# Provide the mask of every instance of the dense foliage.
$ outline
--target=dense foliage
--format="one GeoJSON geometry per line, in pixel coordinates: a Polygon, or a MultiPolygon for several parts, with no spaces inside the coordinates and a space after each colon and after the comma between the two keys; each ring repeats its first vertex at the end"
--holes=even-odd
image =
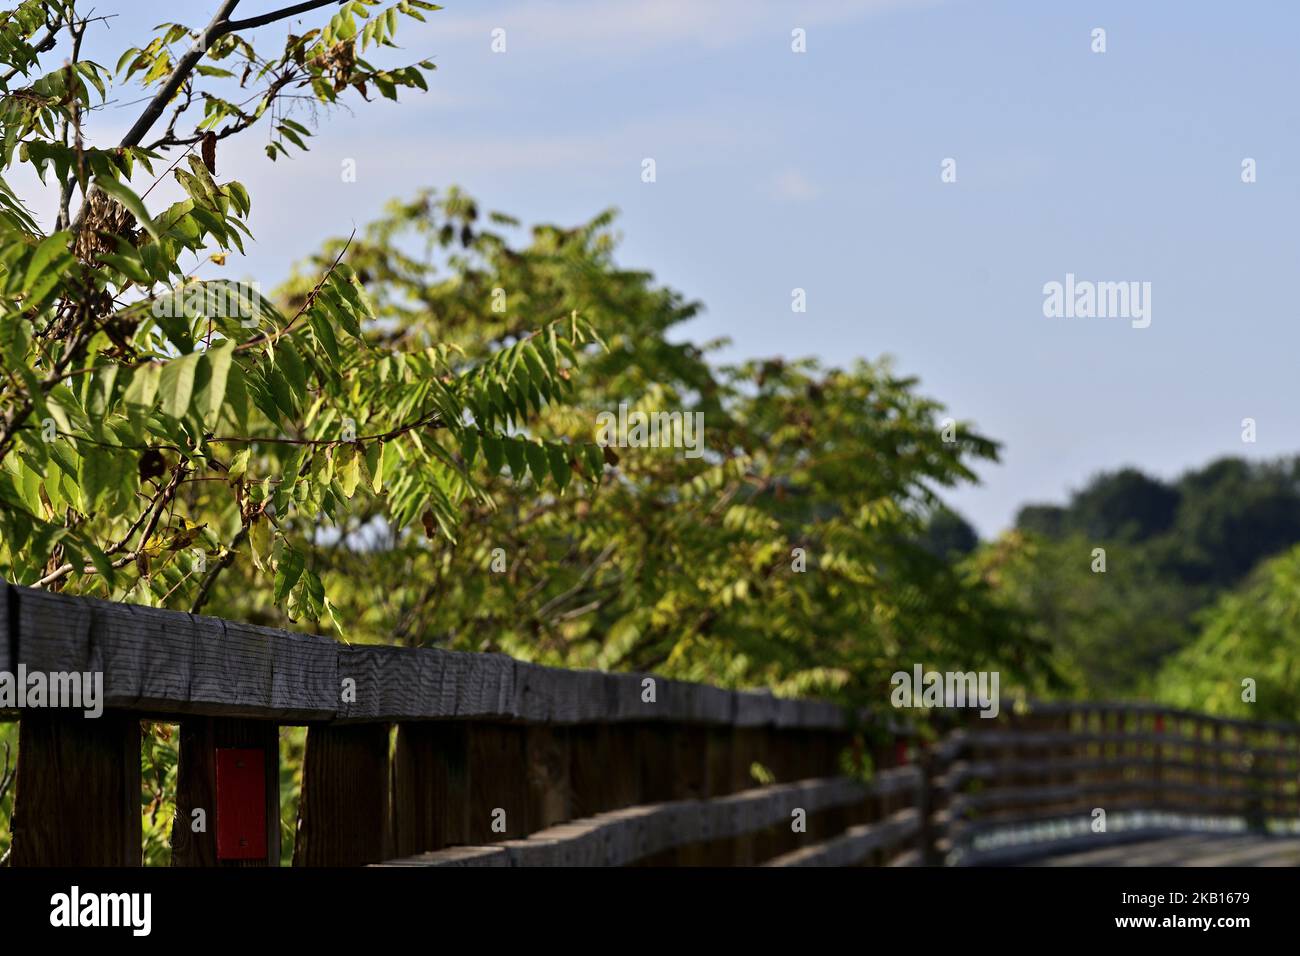
{"type": "Polygon", "coordinates": [[[1180,706],[1229,716],[1296,721],[1300,716],[1300,547],[1263,563],[1240,590],[1224,594],[1203,617],[1204,627],[1199,637],[1165,665],[1157,690],[1161,699],[1180,706]]]}
{"type": "MultiPolygon", "coordinates": [[[[828,370],[813,362],[772,360],[717,367],[706,360],[711,346],[684,341],[678,329],[699,307],[615,264],[609,213],[573,229],[539,226],[515,243],[513,219],[481,215],[476,202],[454,190],[391,205],[388,214],[350,242],[345,257],[375,303],[374,339],[407,349],[443,341],[475,361],[492,353],[532,316],[576,309],[600,334],[608,349],[582,354],[569,393],[528,419],[527,435],[571,445],[599,436],[599,415],[618,411],[702,415],[704,447],[610,447],[589,481],[560,494],[500,478],[485,479],[487,496],[462,508],[455,541],[428,541],[383,521],[379,508],[358,509],[326,540],[306,514],[297,530],[353,638],[502,651],[521,657],[575,665],[651,669],[713,682],[772,686],[784,691],[841,694],[869,704],[885,700],[889,673],[915,662],[1024,669],[1038,659],[1018,620],[999,606],[985,583],[918,541],[942,487],[970,478],[969,461],[994,458],[995,445],[962,425],[945,440],[940,407],[883,363],[828,370]]],[[[271,612],[254,588],[232,580],[218,605],[224,613],[248,617],[271,612]]],[[[526,441],[481,446],[490,471],[525,472],[526,441]]],[[[336,239],[283,292],[292,302],[345,244],[336,239]]]]}
{"type": "MultiPolygon", "coordinates": [[[[384,67],[366,59],[393,49],[398,23],[438,8],[421,0],[312,1],[235,21],[236,0],[222,0],[203,29],[164,23],[153,38],[123,51],[113,70],[82,56],[82,38],[105,21],[68,0],[30,1],[0,13],[0,537],[0,574],[17,583],[184,609],[202,608],[225,570],[235,562],[256,568],[257,591],[286,620],[317,619],[332,606],[298,530],[304,519],[329,527],[357,509],[377,510],[388,527],[450,538],[465,503],[487,499],[472,471],[475,447],[492,447],[545,404],[562,399],[580,352],[592,343],[588,323],[571,311],[550,313],[471,359],[443,342],[398,341],[370,333],[376,317],[363,284],[341,256],[322,266],[293,301],[275,303],[252,284],[206,278],[251,239],[247,223],[253,199],[240,183],[217,176],[219,144],[256,126],[266,127],[271,160],[305,146],[311,131],[291,113],[426,88],[430,62],[384,67]],[[135,123],[118,143],[91,143],[83,122],[111,99],[145,103],[135,123]],[[256,49],[246,35],[251,29],[328,6],[316,28],[286,36],[280,50],[256,49]],[[21,165],[33,171],[59,212],[43,226],[29,210],[38,197],[16,195],[7,179],[21,165]],[[187,198],[159,209],[148,196],[162,177],[174,178],[187,198]]],[[[176,749],[161,724],[148,736],[143,756],[146,847],[150,860],[164,854],[176,749]]],[[[523,438],[530,481],[561,491],[601,458],[592,442],[557,443],[523,438]]],[[[0,810],[12,799],[7,775],[0,782],[0,810]]]]}
{"type": "MultiPolygon", "coordinates": [[[[367,49],[388,47],[397,22],[433,7],[409,0],[381,9],[374,0],[343,2],[322,27],[287,39],[282,53],[260,54],[237,31],[267,20],[229,21],[230,1],[203,32],[165,23],[152,41],[123,53],[116,68],[121,82],[161,88],[119,146],[83,143],[80,117],[111,94],[112,73],[76,55],[89,22],[65,2],[28,4],[4,15],[10,72],[0,104],[1,168],[30,163],[60,199],[57,227],[43,230],[0,180],[0,353],[5,371],[0,393],[0,570],[13,581],[155,604],[200,608],[222,569],[242,556],[260,570],[263,590],[291,618],[319,618],[331,601],[292,530],[304,520],[333,524],[354,511],[378,508],[392,527],[450,536],[465,503],[487,499],[471,470],[475,447],[490,447],[541,407],[562,398],[579,352],[589,340],[587,322],[571,312],[530,313],[530,323],[470,358],[446,344],[371,334],[375,313],[355,270],[337,256],[311,276],[300,296],[280,307],[248,284],[195,276],[245,245],[251,198],[241,184],[215,177],[217,143],[262,121],[272,127],[273,157],[309,133],[286,115],[285,97],[305,97],[324,107],[371,87],[392,98],[400,87],[424,88],[427,63],[381,70],[362,58],[367,49]],[[68,64],[41,74],[36,35],[42,29],[72,37],[68,64]],[[188,197],[164,209],[146,208],[147,183],[173,175],[188,197]],[[170,119],[147,147],[142,142],[166,106],[170,119]],[[233,104],[230,88],[257,101],[251,110],[233,104]],[[179,152],[169,168],[156,170],[167,151],[179,152]]],[[[530,478],[563,490],[575,470],[592,478],[599,451],[591,442],[545,442],[534,435],[524,442],[530,478]]]]}
{"type": "MultiPolygon", "coordinates": [[[[425,88],[430,62],[381,67],[365,58],[389,54],[399,22],[437,8],[418,0],[310,2],[236,21],[237,0],[222,0],[206,28],[163,23],[152,38],[124,49],[112,70],[81,56],[82,37],[102,20],[57,0],[0,11],[0,495],[0,574],[21,584],[299,626],[334,627],[348,639],[506,651],[528,659],[613,668],[645,668],[730,685],[761,685],[884,706],[891,671],[916,664],[1042,676],[1044,651],[963,555],[973,543],[940,511],[938,491],[973,477],[972,463],[996,458],[996,445],[944,411],[884,361],[826,369],[813,360],[709,361],[720,343],[689,343],[680,328],[700,307],[615,262],[611,213],[574,228],[539,226],[528,232],[454,189],[395,204],[362,234],[329,242],[275,293],[210,275],[249,242],[249,191],[218,173],[221,142],[262,125],[272,161],[306,145],[311,132],[292,111],[425,88]],[[90,142],[83,118],[139,84],[146,94],[138,119],[118,144],[90,142]],[[609,442],[600,420],[644,412],[676,424],[655,441],[609,442]],[[322,7],[321,23],[268,52],[247,39],[250,29],[322,7]],[[23,164],[35,171],[59,212],[42,225],[4,178],[23,164]],[[149,194],[167,176],[186,197],[162,208],[149,194]]],[[[163,862],[175,771],[175,736],[154,724],[143,751],[146,858],[163,862]]],[[[282,786],[291,793],[297,762],[287,758],[282,786]]]]}
{"type": "MultiPolygon", "coordinates": [[[[396,201],[358,235],[328,240],[274,292],[210,275],[249,242],[249,191],[217,174],[220,142],[262,124],[272,161],[306,145],[312,130],[292,117],[295,102],[321,107],[426,88],[430,62],[381,67],[400,22],[437,8],[420,0],[312,3],[236,21],[228,0],[204,29],[167,24],[108,68],[80,57],[82,36],[100,21],[68,0],[28,1],[0,16],[0,575],[23,584],[298,627],[335,628],[346,640],[490,650],[553,664],[651,670],[730,686],[763,686],[884,709],[896,669],[1000,670],[1003,690],[1113,698],[1138,694],[1226,712],[1294,717],[1299,551],[1259,563],[1300,542],[1300,460],[1260,465],[1226,458],[1168,484],[1131,468],[1096,477],[1062,506],[1026,506],[1015,531],[984,545],[940,497],[998,454],[996,443],[956,421],[886,360],[827,367],[809,358],[718,362],[719,342],[691,342],[688,324],[701,306],[616,261],[612,212],[573,227],[524,226],[453,188],[396,201]],[[93,144],[82,134],[85,115],[139,84],[147,96],[138,119],[118,144],[93,144]],[[251,28],[322,7],[320,24],[267,53],[245,37],[251,28]],[[43,226],[4,178],[26,164],[50,192],[56,221],[43,226]],[[643,414],[673,424],[653,440],[609,441],[601,423],[643,414]],[[175,179],[187,198],[163,208],[148,197],[162,177],[175,179]],[[1244,677],[1258,681],[1258,709],[1239,700],[1244,677]],[[1094,571],[1096,548],[1106,549],[1106,573],[1094,571]]],[[[154,725],[143,752],[146,856],[164,861],[177,755],[169,727],[154,725]]],[[[284,823],[290,852],[301,733],[286,737],[284,823]]],[[[0,724],[0,816],[10,809],[4,759],[13,729],[0,724]]]]}
{"type": "Polygon", "coordinates": [[[1230,674],[1214,669],[1228,660],[1211,648],[1260,641],[1287,628],[1278,600],[1261,605],[1254,617],[1235,616],[1236,638],[1227,641],[1224,623],[1234,602],[1250,600],[1236,593],[1259,595],[1258,585],[1244,583],[1254,568],[1300,541],[1300,459],[1254,463],[1225,457],[1167,483],[1130,468],[1096,476],[1063,506],[1031,505],[1019,512],[1017,533],[989,546],[979,560],[996,569],[1003,594],[1032,618],[1034,634],[1051,646],[1057,666],[1070,680],[1070,694],[1100,698],[1158,695],[1163,701],[1217,701],[1230,674]],[[1093,571],[1096,548],[1106,550],[1106,573],[1093,571]]]}

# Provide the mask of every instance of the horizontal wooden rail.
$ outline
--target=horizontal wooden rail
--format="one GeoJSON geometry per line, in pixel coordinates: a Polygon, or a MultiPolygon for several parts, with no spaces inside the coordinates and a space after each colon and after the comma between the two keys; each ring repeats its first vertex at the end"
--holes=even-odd
{"type": "MultiPolygon", "coordinates": [[[[1300,724],[1220,718],[1148,704],[1086,702],[1037,704],[1005,713],[998,721],[976,722],[949,735],[933,752],[924,789],[929,807],[929,838],[937,856],[956,854],[950,861],[968,859],[975,840],[986,837],[1018,844],[1017,833],[1066,832],[1080,846],[1089,843],[1079,828],[1094,834],[1099,842],[1109,838],[1105,820],[1166,813],[1190,820],[1218,820],[1258,831],[1291,826],[1300,818],[1300,724]]],[[[1029,852],[999,847],[998,860],[1029,852]]]]}
{"type": "MultiPolygon", "coordinates": [[[[1166,771],[1193,772],[1204,768],[1204,764],[1195,760],[1160,758],[1152,753],[1102,758],[1067,758],[1056,760],[1031,760],[1013,759],[1001,761],[963,762],[954,763],[945,776],[934,781],[936,787],[955,791],[971,781],[996,780],[1003,778],[1033,779],[1064,774],[1082,774],[1101,771],[1149,771],[1158,766],[1166,771]]],[[[1213,764],[1216,774],[1251,780],[1262,779],[1298,781],[1300,777],[1292,770],[1246,766],[1239,763],[1213,764]]]]}
{"type": "Polygon", "coordinates": [[[1119,715],[1133,717],[1148,716],[1176,720],[1191,721],[1206,725],[1255,731],[1274,731],[1291,734],[1300,733],[1300,722],[1259,720],[1218,716],[1149,702],[1134,701],[1046,701],[1032,703],[1030,710],[1037,717],[1048,718],[1062,716],[1066,717],[1119,715]]]}
{"type": "MultiPolygon", "coordinates": [[[[378,866],[626,866],[675,849],[753,834],[772,827],[790,826],[794,809],[803,810],[809,817],[827,810],[861,804],[871,795],[914,791],[920,780],[915,767],[885,771],[870,787],[846,778],[824,778],[772,785],[705,800],[688,800],[630,807],[550,827],[519,840],[509,840],[493,846],[460,846],[388,861],[378,866]]],[[[900,831],[896,836],[900,840],[907,836],[900,831]]]]}
{"type": "Polygon", "coordinates": [[[308,725],[293,859],[296,865],[388,865],[417,866],[700,863],[811,865],[954,862],[980,837],[1013,827],[1067,821],[1071,833],[1093,809],[1231,817],[1257,829],[1300,819],[1300,725],[1217,718],[1142,704],[1074,703],[1008,708],[996,720],[978,720],[915,753],[919,765],[883,770],[867,788],[837,776],[851,743],[882,768],[903,760],[896,735],[865,747],[865,716],[824,701],[781,699],[768,692],[727,690],[658,676],[546,667],[496,654],[345,644],[330,638],[0,584],[0,671],[102,674],[102,718],[43,708],[0,714],[21,719],[10,861],[16,865],[132,865],[139,862],[140,719],[179,722],[180,753],[172,845],[176,865],[274,865],[279,862],[279,726],[308,725]],[[268,783],[232,816],[255,821],[251,856],[221,852],[212,828],[190,830],[191,818],[221,817],[218,778],[235,766],[268,783]],[[806,832],[789,829],[789,813],[798,807],[817,819],[806,832]]]}
{"type": "MultiPolygon", "coordinates": [[[[656,676],[545,667],[495,654],[344,644],[328,638],[169,611],[68,596],[0,583],[0,671],[55,674],[90,673],[102,678],[101,717],[88,719],[78,708],[23,707],[0,716],[19,720],[18,766],[12,823],[12,865],[139,865],[141,849],[140,782],[141,719],[179,723],[179,758],[171,839],[173,866],[274,866],[280,863],[280,726],[307,725],[292,859],[295,865],[548,865],[560,862],[753,864],[915,806],[922,778],[916,767],[883,771],[869,788],[837,775],[863,716],[825,701],[783,699],[763,691],[734,691],[656,676]],[[788,814],[798,807],[813,818],[807,830],[789,828],[788,814]]],[[[901,759],[890,740],[862,754],[883,768],[901,759]]],[[[893,826],[883,831],[906,843],[905,833],[893,826]]]]}
{"type": "MultiPolygon", "coordinates": [[[[1023,812],[1012,821],[992,819],[955,825],[948,835],[948,850],[959,844],[969,844],[973,838],[990,834],[1005,833],[1012,829],[1017,831],[1036,826],[1053,826],[1072,822],[1078,823],[1087,819],[1082,813],[1064,814],[1058,809],[1048,808],[1023,812]],[[1008,826],[1009,822],[1015,825],[1013,829],[1008,826]]],[[[1164,804],[1148,800],[1124,801],[1111,805],[1112,812],[1128,816],[1139,815],[1152,818],[1162,818],[1187,822],[1199,819],[1208,819],[1225,826],[1233,822],[1231,816],[1183,809],[1172,809],[1164,804]]]]}
{"type": "Polygon", "coordinates": [[[1181,735],[1149,732],[1135,733],[1115,732],[1095,733],[1012,731],[981,733],[967,738],[968,746],[977,746],[989,749],[1022,750],[1039,748],[1080,747],[1091,745],[1138,745],[1157,746],[1170,749],[1184,748],[1216,753],[1241,753],[1247,751],[1256,756],[1285,758],[1298,756],[1295,748],[1245,745],[1240,742],[1219,742],[1181,735]]]}
{"type": "MultiPolygon", "coordinates": [[[[1172,781],[1120,780],[1069,784],[1039,787],[1005,787],[955,798],[949,805],[949,818],[953,820],[981,811],[1038,804],[1065,804],[1083,797],[1159,792],[1167,796],[1186,796],[1194,798],[1209,807],[1241,801],[1274,799],[1248,790],[1208,786],[1172,781]]],[[[1289,802],[1296,803],[1293,796],[1289,802]]]]}
{"type": "Polygon", "coordinates": [[[650,675],[561,669],[537,665],[498,654],[343,644],[332,639],[172,611],[67,596],[0,583],[0,670],[13,671],[20,661],[30,672],[103,672],[106,708],[163,716],[243,717],[281,722],[383,722],[453,718],[564,724],[659,721],[749,727],[838,730],[851,726],[851,713],[825,701],[779,698],[765,692],[728,690],[650,675]],[[647,699],[645,680],[654,680],[653,703],[647,699]]]}
{"type": "Polygon", "coordinates": [[[920,813],[914,806],[897,811],[884,821],[852,827],[840,835],[814,845],[789,852],[769,861],[765,866],[854,866],[867,859],[873,852],[891,850],[903,842],[913,839],[921,830],[920,813]]]}

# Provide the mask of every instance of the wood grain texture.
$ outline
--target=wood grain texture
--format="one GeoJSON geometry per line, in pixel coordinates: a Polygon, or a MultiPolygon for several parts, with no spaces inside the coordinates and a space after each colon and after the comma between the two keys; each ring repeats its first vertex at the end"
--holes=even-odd
{"type": "MultiPolygon", "coordinates": [[[[623,808],[541,830],[526,838],[507,840],[497,845],[507,854],[510,866],[628,866],[690,844],[730,838],[790,822],[792,809],[803,808],[811,815],[833,807],[862,800],[868,791],[860,783],[841,777],[779,784],[712,799],[674,801],[623,808]]],[[[462,866],[468,849],[461,847],[388,861],[385,865],[462,866]]]]}
{"type": "Polygon", "coordinates": [[[280,866],[279,773],[279,734],[276,724],[262,721],[227,718],[191,717],[181,722],[179,763],[177,773],[176,810],[172,833],[172,866],[200,866],[247,867],[280,866]],[[216,787],[216,748],[254,748],[263,750],[266,787],[264,809],[266,830],[267,856],[260,860],[218,860],[216,842],[218,819],[216,787]],[[195,832],[193,812],[196,808],[204,810],[206,830],[195,832]]]}
{"type": "Polygon", "coordinates": [[[0,671],[13,672],[13,664],[12,657],[16,652],[17,632],[11,626],[10,587],[6,582],[0,579],[0,671]]]}
{"type": "Polygon", "coordinates": [[[635,746],[637,724],[596,724],[581,724],[570,729],[570,788],[573,816],[590,817],[599,813],[631,806],[639,802],[641,789],[640,763],[635,746]]]}
{"type": "Polygon", "coordinates": [[[384,867],[399,866],[500,867],[511,866],[510,855],[503,846],[460,846],[437,851],[431,851],[386,861],[371,865],[384,867]]]}
{"type": "Polygon", "coordinates": [[[383,646],[349,646],[326,638],[176,612],[7,586],[0,591],[0,623],[9,639],[0,642],[0,660],[48,671],[103,671],[108,706],[160,716],[256,717],[284,723],[326,721],[376,723],[454,718],[565,725],[656,722],[719,726],[842,729],[850,724],[850,713],[826,702],[780,699],[763,692],[735,692],[654,675],[606,673],[545,667],[499,655],[383,646]],[[647,679],[654,682],[653,700],[645,692],[647,679]]]}
{"type": "Polygon", "coordinates": [[[407,856],[469,842],[469,725],[464,722],[415,722],[399,724],[393,758],[393,817],[394,851],[397,856],[407,856]]]}
{"type": "Polygon", "coordinates": [[[339,720],[404,720],[446,718],[511,718],[518,716],[514,680],[514,660],[503,655],[454,652],[425,648],[339,646],[338,679],[356,681],[356,702],[339,702],[339,720]]]}
{"type": "Polygon", "coordinates": [[[529,788],[526,749],[526,727],[519,725],[470,722],[468,726],[469,799],[468,804],[468,843],[482,844],[523,837],[537,829],[533,816],[534,807],[529,788]]]}
{"type": "Polygon", "coordinates": [[[142,838],[139,719],[133,715],[107,712],[95,720],[56,711],[24,711],[21,722],[12,824],[12,866],[140,866],[142,838]]]}
{"type": "Polygon", "coordinates": [[[331,718],[336,710],[337,645],[333,640],[174,612],[18,588],[18,659],[33,671],[102,671],[107,707],[177,715],[242,716],[292,720],[331,718]]]}
{"type": "Polygon", "coordinates": [[[570,728],[540,724],[524,726],[528,799],[531,804],[530,820],[533,827],[538,829],[557,825],[573,818],[572,803],[570,728]]]}
{"type": "Polygon", "coordinates": [[[390,727],[386,724],[363,724],[355,725],[314,725],[308,731],[301,789],[297,835],[294,846],[293,866],[357,866],[381,861],[394,855],[390,821],[389,759],[390,727]]]}

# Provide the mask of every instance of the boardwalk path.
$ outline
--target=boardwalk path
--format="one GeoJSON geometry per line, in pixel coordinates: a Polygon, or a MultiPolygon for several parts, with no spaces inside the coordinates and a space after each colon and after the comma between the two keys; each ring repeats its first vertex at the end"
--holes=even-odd
{"type": "Polygon", "coordinates": [[[1054,855],[1027,861],[1028,866],[1113,866],[1136,867],[1159,866],[1300,866],[1300,838],[1251,835],[1189,834],[1180,836],[1123,844],[1087,851],[1054,855]]]}

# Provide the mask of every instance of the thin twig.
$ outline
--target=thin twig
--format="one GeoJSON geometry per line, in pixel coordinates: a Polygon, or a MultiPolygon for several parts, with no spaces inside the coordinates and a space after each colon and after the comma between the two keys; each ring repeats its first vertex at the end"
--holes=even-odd
{"type": "Polygon", "coordinates": [[[245,522],[231,542],[226,551],[216,565],[209,570],[202,581],[199,591],[189,612],[195,614],[199,613],[208,600],[213,586],[219,574],[234,562],[239,549],[247,538],[249,531],[249,523],[245,522]]]}
{"type": "Polygon", "coordinates": [[[340,263],[351,244],[356,232],[355,227],[329,268],[309,293],[302,305],[284,327],[272,333],[264,333],[236,346],[235,351],[242,351],[256,347],[268,341],[275,342],[284,335],[288,334],[294,324],[312,305],[326,282],[340,263]]]}

